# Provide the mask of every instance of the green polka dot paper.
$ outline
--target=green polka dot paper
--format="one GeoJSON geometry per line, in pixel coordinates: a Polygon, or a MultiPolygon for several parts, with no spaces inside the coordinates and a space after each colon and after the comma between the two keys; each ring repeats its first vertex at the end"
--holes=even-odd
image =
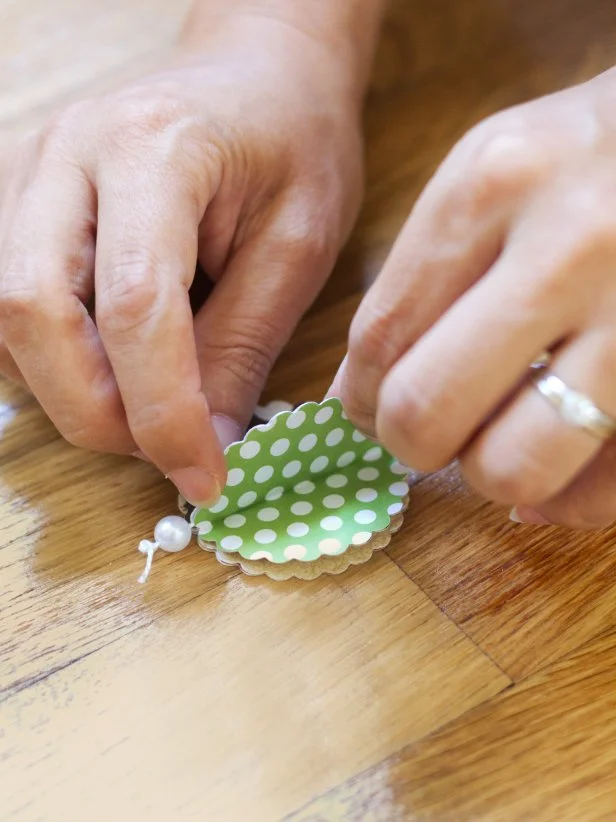
{"type": "Polygon", "coordinates": [[[374,533],[388,528],[392,517],[402,510],[408,490],[408,469],[396,461],[385,449],[364,437],[348,420],[338,399],[333,398],[320,403],[307,403],[294,410],[279,413],[266,424],[251,429],[242,441],[231,445],[226,452],[228,480],[220,500],[211,508],[193,510],[191,520],[198,532],[200,543],[214,544],[224,552],[237,552],[246,559],[283,563],[292,560],[313,561],[324,555],[341,554],[351,546],[367,543],[374,533]]]}

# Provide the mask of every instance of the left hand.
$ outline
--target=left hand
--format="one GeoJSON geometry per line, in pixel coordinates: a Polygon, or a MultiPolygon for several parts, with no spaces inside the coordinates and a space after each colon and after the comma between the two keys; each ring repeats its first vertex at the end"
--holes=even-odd
{"type": "Polygon", "coordinates": [[[420,470],[436,471],[457,457],[468,480],[487,498],[516,507],[520,519],[535,523],[557,523],[579,528],[604,527],[616,521],[616,440],[606,443],[567,423],[527,381],[528,367],[543,350],[554,352],[550,368],[568,385],[587,396],[606,413],[616,418],[616,116],[614,112],[616,69],[585,84],[503,112],[476,126],[452,151],[420,197],[380,275],[363,302],[352,324],[348,355],[333,385],[356,425],[379,438],[402,461],[420,470]]]}

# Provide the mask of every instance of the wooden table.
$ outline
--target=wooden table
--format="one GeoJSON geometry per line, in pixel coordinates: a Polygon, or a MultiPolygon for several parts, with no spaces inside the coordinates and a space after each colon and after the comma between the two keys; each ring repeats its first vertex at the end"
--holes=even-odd
{"type": "MultiPolygon", "coordinates": [[[[174,490],[144,463],[80,452],[61,441],[31,397],[4,382],[0,387],[0,818],[18,822],[229,820],[443,820],[616,820],[616,532],[588,536],[516,526],[499,510],[466,491],[453,470],[427,478],[415,485],[405,526],[385,554],[341,577],[279,584],[246,578],[195,548],[160,560],[146,588],[135,584],[143,561],[134,548],[161,514],[175,511],[174,490]]],[[[367,109],[368,187],[365,208],[334,278],[299,330],[272,377],[268,395],[298,401],[320,398],[343,352],[349,320],[421,187],[450,146],[468,127],[492,111],[587,77],[615,62],[616,6],[612,0],[454,0],[424,4],[404,0],[395,6],[384,34],[367,109]]],[[[187,0],[0,0],[0,147],[4,148],[58,105],[156,62],[181,22],[187,0]]]]}

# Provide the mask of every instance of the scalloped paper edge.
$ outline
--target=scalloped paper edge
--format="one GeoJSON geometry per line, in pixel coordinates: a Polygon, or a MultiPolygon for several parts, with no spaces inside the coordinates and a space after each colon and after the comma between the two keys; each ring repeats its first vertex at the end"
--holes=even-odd
{"type": "Polygon", "coordinates": [[[389,526],[383,530],[373,533],[371,539],[363,545],[349,547],[343,553],[335,555],[324,555],[313,561],[290,560],[284,563],[273,563],[266,559],[256,560],[245,559],[235,552],[226,552],[218,548],[216,544],[198,540],[199,546],[204,550],[215,555],[216,559],[222,566],[239,567],[244,574],[251,577],[265,576],[274,581],[285,581],[292,579],[311,581],[323,575],[337,575],[346,571],[349,567],[367,563],[376,551],[384,550],[390,543],[392,538],[402,527],[409,502],[409,494],[403,500],[403,510],[391,518],[389,526]]]}

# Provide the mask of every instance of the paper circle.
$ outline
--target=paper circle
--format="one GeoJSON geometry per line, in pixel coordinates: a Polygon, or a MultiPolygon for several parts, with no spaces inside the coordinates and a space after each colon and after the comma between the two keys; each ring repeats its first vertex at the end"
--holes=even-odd
{"type": "Polygon", "coordinates": [[[363,467],[358,471],[357,475],[360,480],[369,482],[377,479],[380,473],[379,470],[374,467],[363,467]]]}
{"type": "Polygon", "coordinates": [[[358,546],[356,545],[361,545],[367,543],[370,539],[372,535],[371,532],[366,531],[362,532],[358,532],[353,535],[352,540],[352,544],[358,546]]]}
{"type": "Polygon", "coordinates": [[[341,468],[345,467],[349,465],[354,461],[356,457],[355,453],[351,451],[347,451],[338,458],[336,465],[341,468]]]}
{"type": "Polygon", "coordinates": [[[205,520],[197,524],[198,535],[206,535],[213,530],[213,522],[205,520]]]}
{"type": "Polygon", "coordinates": [[[356,430],[354,432],[353,430],[352,438],[354,442],[359,443],[363,442],[367,439],[366,438],[360,431],[356,430]]]}
{"type": "Polygon", "coordinates": [[[278,486],[271,489],[266,493],[265,498],[266,501],[275,501],[279,499],[283,496],[284,492],[284,488],[282,486],[278,486]]]}
{"type": "Polygon", "coordinates": [[[398,502],[390,505],[387,510],[389,515],[393,515],[397,514],[402,510],[404,506],[403,502],[398,502]]]}

